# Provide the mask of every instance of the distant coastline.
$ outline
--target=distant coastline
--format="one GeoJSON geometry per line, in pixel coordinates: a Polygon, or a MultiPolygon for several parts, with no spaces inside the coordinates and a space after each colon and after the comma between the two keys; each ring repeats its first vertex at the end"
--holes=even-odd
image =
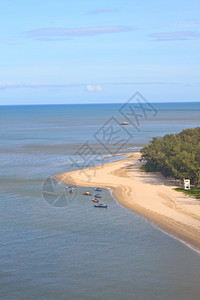
{"type": "Polygon", "coordinates": [[[66,173],[56,174],[55,178],[66,184],[75,184],[80,186],[91,187],[99,186],[112,189],[114,197],[124,206],[133,211],[145,217],[150,221],[157,225],[161,228],[200,249],[200,209],[199,200],[193,198],[176,192],[174,189],[176,186],[161,175],[156,173],[146,173],[141,171],[140,168],[142,163],[139,160],[141,153],[128,153],[129,156],[119,161],[104,164],[102,168],[96,167],[85,169],[85,172],[80,172],[80,170],[73,171],[66,173]],[[87,173],[91,179],[89,182],[87,175],[83,175],[87,173]],[[96,174],[94,177],[94,169],[96,174]]]}

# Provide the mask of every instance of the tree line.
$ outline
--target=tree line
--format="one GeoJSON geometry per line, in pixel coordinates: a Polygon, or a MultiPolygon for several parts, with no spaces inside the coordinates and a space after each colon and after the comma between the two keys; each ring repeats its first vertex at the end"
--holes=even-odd
{"type": "Polygon", "coordinates": [[[168,134],[161,138],[154,137],[150,143],[146,146],[141,149],[142,158],[140,159],[145,161],[144,167],[146,171],[157,171],[161,173],[166,177],[173,177],[177,179],[183,180],[185,178],[190,179],[192,184],[198,185],[200,181],[200,127],[197,127],[193,129],[187,129],[177,134],[168,134]]]}

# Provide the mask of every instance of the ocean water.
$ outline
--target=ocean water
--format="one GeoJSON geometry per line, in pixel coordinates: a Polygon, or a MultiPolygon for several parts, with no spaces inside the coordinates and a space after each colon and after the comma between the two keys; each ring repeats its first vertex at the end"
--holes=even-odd
{"type": "MultiPolygon", "coordinates": [[[[150,111],[146,111],[146,115],[131,120],[131,125],[122,127],[118,124],[127,120],[120,112],[121,104],[29,106],[0,106],[0,164],[1,168],[0,181],[0,292],[0,299],[134,299],[200,299],[200,255],[180,241],[159,230],[144,218],[124,208],[114,199],[110,191],[102,190],[102,202],[108,204],[108,209],[95,209],[90,197],[81,196],[85,189],[78,187],[70,204],[65,203],[56,208],[43,193],[45,180],[51,175],[73,169],[85,167],[120,158],[102,158],[115,154],[137,151],[155,136],[162,136],[167,133],[176,133],[185,128],[193,128],[200,125],[200,103],[170,103],[166,104],[152,104],[157,112],[156,116],[150,111]]],[[[61,190],[65,191],[64,186],[58,185],[61,190]]],[[[94,193],[92,188],[87,189],[94,193]]]]}

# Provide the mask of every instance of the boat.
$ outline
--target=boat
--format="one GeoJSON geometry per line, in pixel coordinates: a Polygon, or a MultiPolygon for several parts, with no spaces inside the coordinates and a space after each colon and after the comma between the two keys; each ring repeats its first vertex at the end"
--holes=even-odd
{"type": "Polygon", "coordinates": [[[94,197],[99,198],[100,198],[102,197],[98,194],[94,194],[94,197]]]}
{"type": "Polygon", "coordinates": [[[72,188],[69,192],[70,193],[72,194],[73,192],[72,188]]]}
{"type": "Polygon", "coordinates": [[[107,205],[101,204],[97,204],[99,205],[94,205],[94,207],[101,208],[107,208],[107,205]]]}
{"type": "Polygon", "coordinates": [[[100,188],[94,188],[95,191],[100,191],[101,193],[102,189],[100,188]]]}
{"type": "Polygon", "coordinates": [[[93,202],[98,203],[99,201],[100,200],[93,198],[95,199],[92,199],[93,202]]]}
{"type": "Polygon", "coordinates": [[[93,195],[89,192],[84,192],[83,195],[93,195]]]}
{"type": "Polygon", "coordinates": [[[125,121],[126,122],[121,123],[121,125],[129,125],[129,123],[125,121]]]}
{"type": "Polygon", "coordinates": [[[74,186],[67,186],[69,187],[65,187],[65,189],[76,189],[78,187],[74,186]]]}

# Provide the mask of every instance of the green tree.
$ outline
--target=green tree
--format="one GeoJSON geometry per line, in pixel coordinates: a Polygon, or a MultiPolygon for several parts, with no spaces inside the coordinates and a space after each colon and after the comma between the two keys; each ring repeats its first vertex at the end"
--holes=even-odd
{"type": "Polygon", "coordinates": [[[189,178],[191,181],[191,183],[198,185],[200,181],[200,127],[196,127],[198,128],[184,130],[176,135],[172,134],[168,134],[161,138],[153,138],[149,145],[146,146],[141,150],[142,158],[145,162],[145,166],[146,170],[151,171],[157,171],[161,172],[165,177],[170,176],[182,180],[185,178],[189,178]]]}

